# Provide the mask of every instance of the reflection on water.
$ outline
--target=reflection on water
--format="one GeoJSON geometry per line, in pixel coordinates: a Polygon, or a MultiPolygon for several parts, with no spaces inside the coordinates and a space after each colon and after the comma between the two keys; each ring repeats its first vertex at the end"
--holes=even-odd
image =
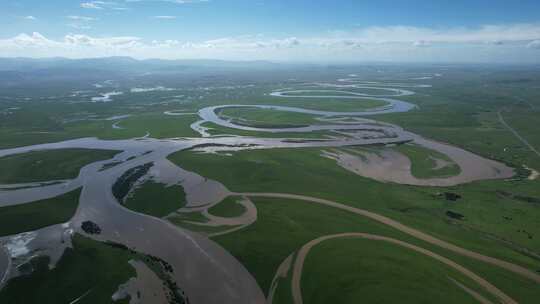
{"type": "MultiPolygon", "coordinates": [[[[149,173],[155,181],[169,185],[180,184],[185,190],[187,202],[186,209],[204,210],[219,202],[231,193],[224,185],[178,167],[165,158],[176,151],[195,148],[204,151],[233,151],[253,149],[318,147],[325,148],[378,144],[382,145],[409,142],[413,142],[446,155],[462,168],[461,174],[425,185],[447,185],[489,178],[504,178],[513,175],[512,170],[504,165],[481,157],[458,148],[428,140],[394,125],[363,118],[379,114],[405,112],[416,108],[411,103],[381,96],[402,96],[414,93],[400,88],[420,88],[424,85],[390,84],[357,81],[353,79],[340,79],[338,84],[316,84],[320,88],[331,87],[331,90],[311,90],[316,95],[302,96],[290,94],[309,93],[309,90],[273,92],[275,98],[341,98],[349,100],[373,99],[385,102],[385,106],[358,112],[338,112],[269,105],[226,105],[203,108],[198,113],[201,120],[193,125],[194,130],[199,131],[203,137],[160,140],[151,138],[143,138],[123,140],[104,140],[88,138],[2,150],[0,157],[38,150],[51,150],[69,148],[83,148],[117,150],[123,151],[112,159],[93,163],[82,168],[78,177],[72,180],[50,185],[7,190],[5,186],[0,186],[0,206],[21,204],[59,195],[82,186],[78,211],[69,223],[40,229],[32,234],[32,238],[18,248],[19,256],[10,250],[11,257],[19,265],[36,253],[49,255],[54,265],[66,246],[70,246],[70,235],[74,232],[83,233],[80,228],[83,221],[91,221],[100,226],[102,234],[91,236],[97,240],[117,242],[140,252],[158,257],[170,263],[174,270],[174,278],[192,303],[265,303],[264,295],[254,279],[241,264],[222,248],[206,237],[174,226],[166,221],[128,210],[118,203],[112,193],[111,188],[115,181],[129,169],[151,162],[155,164],[149,173]],[[239,125],[220,117],[216,112],[229,107],[250,107],[316,115],[327,124],[290,128],[259,128],[239,125]],[[242,130],[274,133],[294,132],[333,131],[336,136],[315,140],[232,136],[210,137],[205,128],[201,126],[206,121],[225,127],[242,130]],[[388,91],[391,95],[374,95],[352,92],[341,95],[335,93],[338,88],[354,89],[364,89],[388,91]],[[101,170],[105,164],[114,162],[118,164],[105,170],[101,170]]],[[[410,176],[399,176],[396,172],[403,160],[396,161],[398,168],[377,172],[379,165],[390,159],[393,163],[397,158],[385,154],[379,160],[370,155],[369,165],[359,163],[357,167],[367,176],[387,181],[400,182],[411,181],[410,176]]],[[[16,271],[10,271],[9,259],[0,252],[0,277],[9,272],[10,277],[17,276],[16,271]]],[[[353,161],[342,154],[326,154],[346,168],[353,161]]],[[[0,238],[4,248],[20,240],[29,234],[0,238]]],[[[257,215],[250,214],[249,221],[254,220],[257,215]]],[[[180,115],[172,111],[166,115],[180,115]]]]}

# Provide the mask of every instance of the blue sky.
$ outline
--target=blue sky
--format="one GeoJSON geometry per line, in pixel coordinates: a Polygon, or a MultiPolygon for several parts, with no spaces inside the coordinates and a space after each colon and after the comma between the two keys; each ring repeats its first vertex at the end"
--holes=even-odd
{"type": "Polygon", "coordinates": [[[536,63],[540,62],[540,1],[479,0],[427,1],[381,0],[377,1],[349,0],[320,1],[294,0],[117,0],[87,1],[67,0],[41,1],[34,0],[18,1],[7,0],[0,4],[0,56],[47,57],[51,56],[84,57],[123,55],[141,58],[212,58],[242,60],[263,59],[285,61],[386,61],[525,62],[536,63]]]}

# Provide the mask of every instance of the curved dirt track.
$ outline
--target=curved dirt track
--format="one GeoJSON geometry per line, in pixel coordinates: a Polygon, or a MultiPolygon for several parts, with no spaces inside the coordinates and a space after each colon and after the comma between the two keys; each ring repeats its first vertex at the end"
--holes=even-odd
{"type": "MultiPolygon", "coordinates": [[[[191,303],[265,303],[264,295],[256,281],[243,265],[224,249],[206,237],[177,227],[164,220],[131,211],[123,207],[111,192],[112,185],[128,170],[150,163],[158,181],[165,184],[179,183],[186,191],[187,208],[204,210],[231,194],[222,184],[179,168],[165,158],[172,153],[199,147],[207,152],[276,148],[333,147],[379,144],[396,144],[422,139],[398,126],[359,118],[363,116],[403,112],[415,109],[415,105],[400,100],[365,94],[360,96],[334,96],[335,98],[354,99],[377,99],[391,104],[359,112],[334,112],[310,110],[300,108],[265,105],[226,105],[203,108],[197,113],[202,120],[191,125],[193,129],[201,133],[201,138],[152,139],[148,137],[120,140],[102,140],[95,138],[83,138],[55,143],[44,144],[0,150],[0,157],[37,150],[50,150],[66,148],[85,148],[118,150],[122,152],[110,160],[92,163],[82,169],[77,178],[64,184],[49,184],[44,187],[4,191],[0,191],[0,206],[21,204],[67,192],[70,187],[82,187],[78,211],[65,228],[58,228],[60,232],[74,229],[78,232],[83,221],[90,220],[102,227],[102,234],[94,239],[101,241],[112,241],[160,258],[170,263],[174,269],[182,269],[174,274],[174,279],[187,294],[191,303]],[[335,124],[314,125],[304,128],[267,129],[243,127],[219,118],[215,110],[227,107],[239,107],[264,108],[317,115],[335,124]],[[264,138],[237,136],[207,138],[206,128],[201,125],[205,120],[222,126],[254,131],[275,132],[308,132],[320,130],[351,131],[349,136],[310,140],[282,138],[264,138]],[[105,170],[99,170],[105,162],[116,160],[121,164],[105,170]],[[352,117],[358,116],[353,124],[339,121],[340,116],[352,117]]],[[[540,283],[540,276],[522,267],[475,253],[440,240],[380,215],[327,200],[304,196],[274,193],[255,193],[247,196],[260,196],[290,198],[323,204],[365,216],[423,240],[455,252],[502,267],[525,276],[540,283]]],[[[243,228],[256,220],[256,208],[249,217],[236,219],[243,225],[216,234],[229,233],[243,228]]],[[[338,81],[357,84],[335,85],[324,85],[339,88],[369,88],[373,83],[360,84],[355,81],[344,79],[338,81]]],[[[39,233],[29,248],[45,243],[51,236],[39,233]]],[[[397,96],[409,95],[415,92],[399,89],[386,88],[397,96]]],[[[0,276],[5,268],[8,275],[11,265],[5,265],[0,253],[0,276]]],[[[297,96],[301,98],[328,98],[333,96],[297,96]]],[[[217,221],[232,223],[232,219],[212,218],[217,221]]],[[[48,241],[47,249],[60,245],[48,241]]],[[[165,115],[183,115],[187,113],[169,112],[165,115]]],[[[410,87],[405,84],[387,84],[398,87],[410,87]]],[[[487,179],[490,175],[481,174],[480,179],[487,179]]],[[[491,162],[483,159],[480,163],[491,162]]]]}
{"type": "Polygon", "coordinates": [[[292,289],[293,299],[295,304],[301,304],[303,303],[301,291],[301,276],[305,259],[310,250],[316,245],[327,240],[345,237],[353,237],[386,242],[390,243],[413,250],[427,256],[431,257],[456,270],[477,283],[493,295],[499,299],[501,303],[508,304],[517,304],[517,302],[488,282],[468,269],[456,263],[451,260],[426,249],[396,239],[365,233],[343,233],[341,234],[330,235],[320,237],[309,242],[302,247],[299,252],[293,268],[292,285],[292,289]]]}
{"type": "Polygon", "coordinates": [[[320,204],[336,208],[364,216],[391,227],[416,238],[464,256],[487,263],[497,266],[520,275],[540,284],[540,275],[532,271],[521,266],[469,250],[460,247],[434,237],[428,234],[407,226],[385,216],[372,212],[324,199],[301,195],[281,193],[233,193],[236,195],[243,195],[249,197],[260,197],[281,198],[301,200],[320,204]]]}
{"type": "Polygon", "coordinates": [[[480,303],[483,304],[493,304],[492,302],[487,299],[477,292],[471,289],[452,278],[450,277],[448,277],[450,281],[451,281],[466,292],[468,293],[480,303]]]}

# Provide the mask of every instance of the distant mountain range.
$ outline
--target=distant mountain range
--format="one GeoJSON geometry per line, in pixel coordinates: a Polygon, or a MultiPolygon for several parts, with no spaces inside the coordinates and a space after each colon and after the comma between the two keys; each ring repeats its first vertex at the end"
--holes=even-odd
{"type": "Polygon", "coordinates": [[[141,71],[180,70],[191,68],[239,69],[248,68],[262,68],[266,69],[279,67],[281,64],[265,61],[234,61],[212,60],[169,60],[155,59],[139,60],[129,57],[104,57],[102,58],[79,59],[57,58],[45,58],[41,59],[29,58],[0,58],[0,71],[32,71],[46,69],[58,69],[62,70],[73,69],[86,69],[131,72],[141,71]]]}
{"type": "Polygon", "coordinates": [[[165,60],[157,59],[139,60],[129,57],[106,57],[102,58],[80,59],[56,58],[45,58],[41,59],[27,58],[0,58],[0,89],[46,88],[59,87],[76,87],[87,86],[93,83],[112,79],[121,81],[132,80],[151,75],[155,79],[166,78],[171,79],[184,78],[190,76],[196,76],[231,75],[235,70],[248,73],[252,71],[272,71],[290,69],[292,65],[283,64],[264,61],[233,61],[211,60],[165,60]]]}

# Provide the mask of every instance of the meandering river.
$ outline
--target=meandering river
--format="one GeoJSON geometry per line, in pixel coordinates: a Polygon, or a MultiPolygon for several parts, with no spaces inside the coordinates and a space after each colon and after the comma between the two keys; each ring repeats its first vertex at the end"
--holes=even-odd
{"type": "MultiPolygon", "coordinates": [[[[22,264],[35,254],[59,255],[69,243],[64,241],[75,232],[82,233],[81,223],[90,220],[101,226],[102,234],[92,237],[98,240],[116,242],[143,253],[159,257],[174,267],[174,278],[192,303],[266,303],[264,294],[250,273],[224,249],[206,237],[175,226],[164,220],[131,211],[123,207],[112,194],[112,184],[129,169],[151,162],[155,163],[152,169],[157,182],[182,185],[186,193],[187,208],[207,208],[217,203],[230,194],[229,190],[219,182],[206,179],[198,174],[181,169],[167,160],[167,156],[178,151],[195,148],[212,151],[233,151],[249,149],[290,148],[318,147],[325,148],[379,144],[383,145],[413,142],[444,154],[461,167],[461,173],[434,185],[446,185],[495,178],[506,178],[513,175],[513,170],[503,164],[483,158],[465,150],[429,140],[394,125],[365,118],[385,113],[398,113],[415,109],[416,105],[394,98],[415,93],[402,88],[422,88],[426,85],[390,84],[358,81],[354,79],[341,79],[335,84],[315,84],[318,88],[311,90],[285,90],[271,93],[277,98],[340,98],[353,102],[360,102],[365,99],[380,100],[387,105],[363,111],[347,112],[326,111],[273,105],[222,105],[199,109],[200,120],[195,128],[209,122],[225,127],[249,131],[279,133],[325,131],[347,132],[348,136],[339,136],[312,140],[236,136],[166,139],[143,138],[123,140],[102,140],[95,138],[87,138],[1,150],[0,157],[38,150],[53,150],[67,148],[83,148],[116,150],[123,151],[110,160],[95,162],[82,168],[78,177],[72,180],[43,185],[23,184],[14,190],[7,185],[0,185],[0,207],[27,203],[56,196],[82,187],[78,210],[73,218],[67,223],[43,229],[24,235],[24,241],[14,242],[21,239],[21,235],[2,237],[0,241],[5,250],[0,252],[0,278],[17,276],[16,266],[22,264]],[[240,125],[219,115],[219,111],[230,107],[250,107],[315,115],[328,122],[303,127],[281,128],[263,128],[240,125]],[[374,95],[342,90],[385,90],[388,94],[374,95]],[[100,170],[104,164],[115,161],[122,163],[106,170],[100,170]],[[344,117],[355,118],[352,122],[339,120],[344,117]]],[[[169,111],[164,115],[179,115],[174,111],[169,111]]]]}

